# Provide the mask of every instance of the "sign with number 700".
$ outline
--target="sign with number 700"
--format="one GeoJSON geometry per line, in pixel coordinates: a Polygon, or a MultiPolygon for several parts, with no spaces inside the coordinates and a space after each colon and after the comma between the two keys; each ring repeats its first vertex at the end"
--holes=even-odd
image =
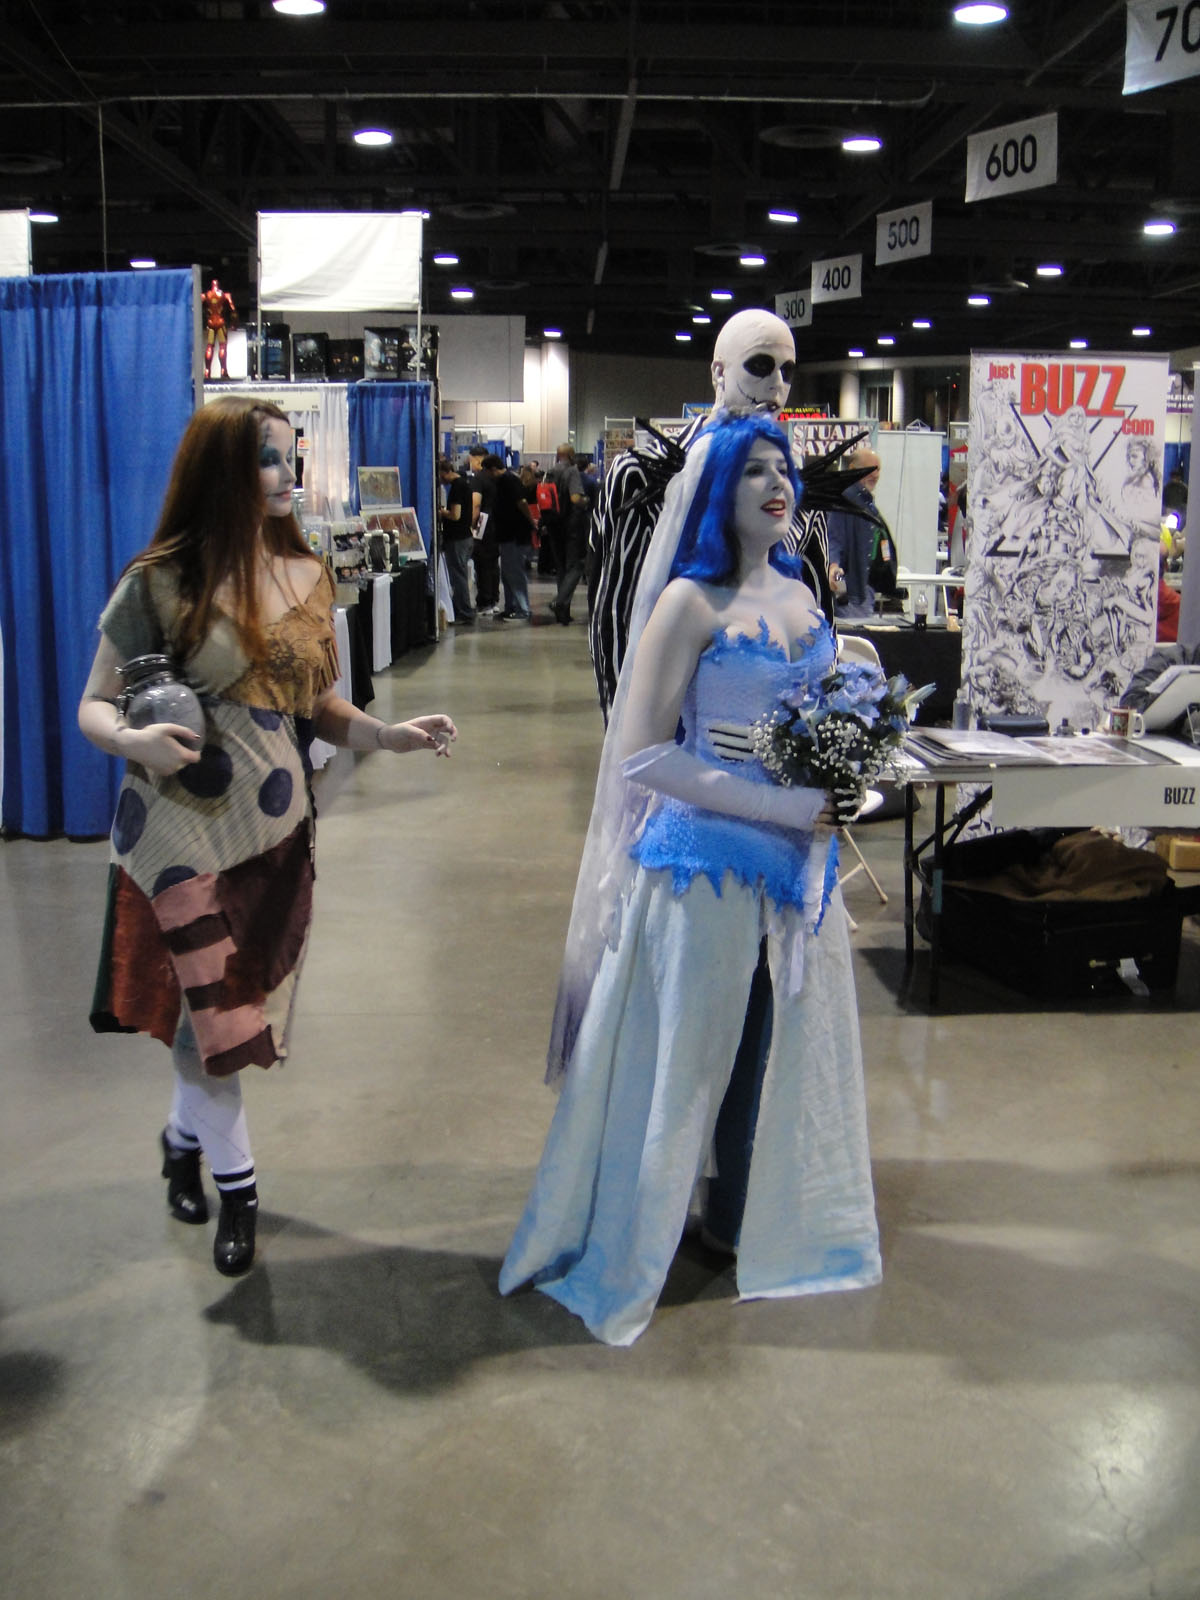
{"type": "Polygon", "coordinates": [[[1128,94],[1200,74],[1200,0],[1132,0],[1128,2],[1124,93],[1128,94]]]}

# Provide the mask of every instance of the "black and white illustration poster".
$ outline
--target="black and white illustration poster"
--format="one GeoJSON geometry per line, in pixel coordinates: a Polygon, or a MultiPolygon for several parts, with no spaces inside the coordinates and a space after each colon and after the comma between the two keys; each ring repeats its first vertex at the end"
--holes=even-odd
{"type": "Polygon", "coordinates": [[[1075,730],[1097,727],[1105,706],[1116,701],[1154,641],[1168,369],[1167,359],[1114,355],[976,355],[972,356],[967,498],[970,529],[963,632],[963,673],[977,711],[1042,715],[1054,730],[1065,720],[1075,730]]]}

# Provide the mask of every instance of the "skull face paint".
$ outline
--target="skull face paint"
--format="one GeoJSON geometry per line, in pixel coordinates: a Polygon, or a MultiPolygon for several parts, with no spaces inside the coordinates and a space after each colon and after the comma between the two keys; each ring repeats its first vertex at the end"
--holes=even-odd
{"type": "Polygon", "coordinates": [[[720,330],[715,344],[712,374],[717,406],[737,411],[759,411],[775,416],[786,403],[795,369],[794,339],[791,330],[780,318],[759,308],[736,313],[720,330]]]}

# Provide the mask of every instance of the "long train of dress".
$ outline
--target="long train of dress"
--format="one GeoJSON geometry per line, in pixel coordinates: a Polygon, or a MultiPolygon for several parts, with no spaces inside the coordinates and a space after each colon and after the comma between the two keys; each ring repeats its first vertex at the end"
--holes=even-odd
{"type": "MultiPolygon", "coordinates": [[[[506,1293],[527,1280],[578,1314],[597,1337],[614,1344],[630,1344],[648,1323],[685,1225],[696,1181],[710,1169],[714,1129],[734,1066],[762,941],[766,943],[773,998],[773,1018],[746,1181],[746,1199],[737,1246],[737,1282],[742,1298],[794,1295],[865,1286],[881,1276],[868,1147],[861,1053],[847,919],[835,884],[822,918],[820,909],[830,886],[824,829],[814,834],[747,822],[666,799],[652,808],[630,853],[637,863],[619,915],[619,933],[604,952],[585,1002],[566,1078],[529,1201],[502,1268],[499,1287],[506,1293]]],[[[683,706],[684,743],[700,760],[727,765],[729,721],[748,726],[782,694],[817,690],[836,657],[832,636],[823,624],[792,661],[762,623],[757,637],[719,631],[702,653],[683,706]]],[[[748,782],[771,782],[759,759],[743,750],[734,769],[748,782]]]]}

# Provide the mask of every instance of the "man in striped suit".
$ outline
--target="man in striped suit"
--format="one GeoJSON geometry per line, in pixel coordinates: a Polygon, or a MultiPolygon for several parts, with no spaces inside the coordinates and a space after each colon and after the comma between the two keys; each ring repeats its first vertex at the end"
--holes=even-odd
{"type": "MultiPolygon", "coordinates": [[[[605,480],[591,526],[590,550],[598,575],[589,626],[592,659],[602,711],[607,719],[625,650],[634,594],[649,541],[662,506],[666,486],[712,413],[693,420],[675,442],[652,433],[647,450],[625,450],[615,458],[605,480]]],[[[711,369],[717,410],[762,411],[776,417],[787,401],[795,368],[794,338],[789,327],[777,316],[759,308],[737,312],[718,332],[711,369]]],[[[802,554],[812,590],[832,624],[833,605],[829,582],[824,512],[798,507],[786,538],[791,549],[802,554]]]]}

